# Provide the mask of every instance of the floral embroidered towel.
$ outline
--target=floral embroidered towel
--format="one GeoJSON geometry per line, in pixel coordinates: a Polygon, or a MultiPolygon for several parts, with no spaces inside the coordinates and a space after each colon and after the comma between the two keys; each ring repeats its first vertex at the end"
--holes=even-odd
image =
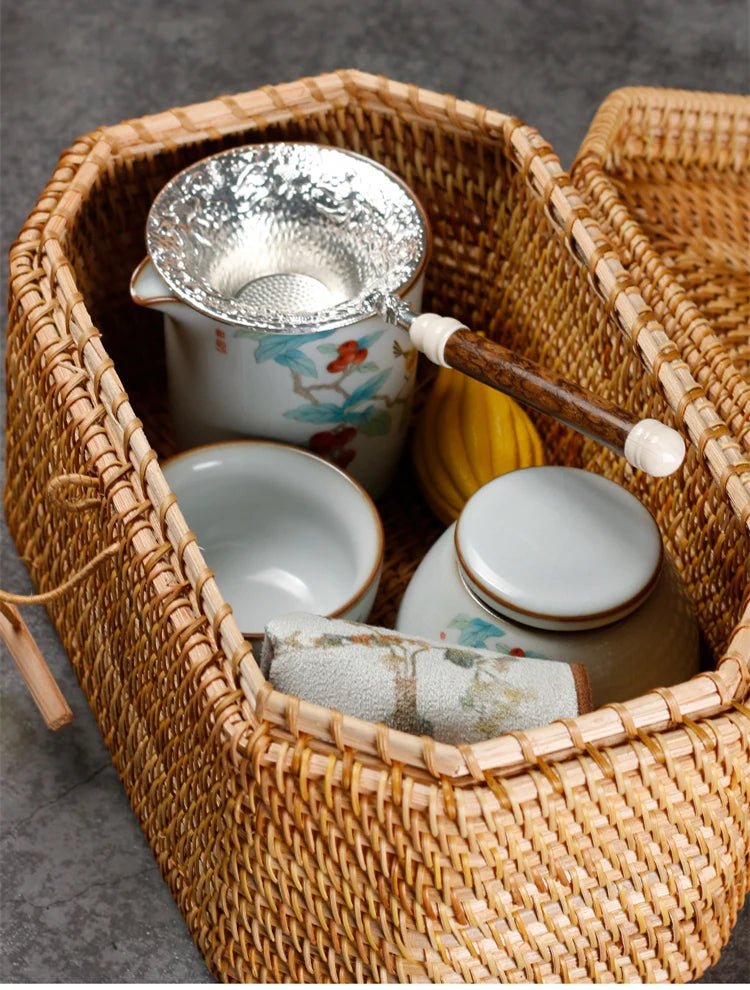
{"type": "Polygon", "coordinates": [[[402,731],[433,736],[437,740],[451,744],[474,743],[508,731],[523,730],[591,710],[588,674],[583,665],[499,654],[485,650],[442,645],[398,634],[392,630],[300,613],[292,613],[271,621],[266,627],[260,665],[265,677],[279,690],[362,719],[379,722],[402,731]]]}

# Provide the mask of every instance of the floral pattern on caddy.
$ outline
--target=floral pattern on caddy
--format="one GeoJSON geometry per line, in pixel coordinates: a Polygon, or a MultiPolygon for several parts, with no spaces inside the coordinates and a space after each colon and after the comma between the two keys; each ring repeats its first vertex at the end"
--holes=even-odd
{"type": "MultiPolygon", "coordinates": [[[[296,335],[271,335],[261,340],[255,352],[255,362],[262,363],[269,360],[289,369],[293,392],[306,401],[282,413],[285,418],[332,428],[314,431],[307,440],[311,450],[345,469],[358,453],[352,446],[358,435],[383,436],[404,425],[408,409],[407,397],[403,390],[393,397],[384,388],[393,370],[393,366],[382,368],[370,357],[370,349],[386,331],[380,330],[338,343],[321,341],[338,331],[332,330],[296,335]]],[[[409,371],[416,359],[416,352],[405,351],[397,344],[393,344],[393,358],[404,357],[409,371]]]]}
{"type": "MultiPolygon", "coordinates": [[[[481,649],[496,650],[501,648],[496,642],[490,643],[489,640],[498,640],[506,635],[506,631],[500,626],[485,620],[462,613],[458,613],[448,624],[448,629],[459,629],[460,633],[458,641],[459,645],[481,649]]],[[[508,648],[504,643],[501,652],[516,657],[526,657],[538,659],[549,659],[534,651],[516,646],[508,648]]],[[[446,636],[442,633],[441,640],[446,636]]]]}

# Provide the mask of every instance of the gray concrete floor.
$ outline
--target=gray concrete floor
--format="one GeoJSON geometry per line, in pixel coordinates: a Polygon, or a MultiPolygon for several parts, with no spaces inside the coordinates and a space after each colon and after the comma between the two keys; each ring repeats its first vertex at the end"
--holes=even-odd
{"type": "MultiPolygon", "coordinates": [[[[630,0],[474,0],[463,4],[441,0],[338,2],[334,0],[226,0],[218,3],[166,0],[5,0],[2,6],[2,242],[6,250],[53,169],[58,153],[78,135],[100,124],[341,67],[357,67],[473,100],[515,114],[540,129],[568,165],[597,107],[610,90],[626,84],[642,84],[737,92],[748,91],[747,5],[744,0],[630,0]]],[[[146,845],[55,633],[42,610],[27,610],[27,618],[75,712],[75,724],[57,735],[47,733],[7,656],[0,667],[2,803],[0,980],[12,982],[202,982],[210,979],[146,845]]],[[[747,906],[728,948],[706,978],[718,982],[745,982],[749,975],[747,906]]],[[[0,585],[18,591],[31,588],[3,524],[0,530],[0,585]]]]}

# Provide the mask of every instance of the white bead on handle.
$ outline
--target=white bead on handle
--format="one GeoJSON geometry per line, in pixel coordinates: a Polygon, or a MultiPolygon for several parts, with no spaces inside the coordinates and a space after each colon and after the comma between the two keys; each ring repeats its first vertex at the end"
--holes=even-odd
{"type": "Polygon", "coordinates": [[[456,369],[509,395],[520,402],[555,418],[623,455],[632,466],[656,477],[668,476],[678,470],[685,457],[685,444],[679,433],[653,418],[635,422],[627,411],[568,380],[555,375],[536,363],[496,343],[469,330],[457,320],[426,312],[413,318],[400,317],[399,322],[407,328],[414,346],[436,364],[456,369]]]}
{"type": "Polygon", "coordinates": [[[634,467],[654,477],[664,477],[676,472],[683,462],[686,450],[684,440],[678,432],[655,419],[648,418],[635,423],[625,439],[623,453],[627,461],[634,467]]]}

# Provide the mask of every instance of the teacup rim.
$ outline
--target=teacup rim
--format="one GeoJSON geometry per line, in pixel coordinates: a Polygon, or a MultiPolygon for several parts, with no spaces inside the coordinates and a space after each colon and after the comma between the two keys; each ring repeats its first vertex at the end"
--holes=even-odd
{"type": "MultiPolygon", "coordinates": [[[[376,543],[374,562],[367,575],[358,588],[341,606],[326,614],[325,618],[338,618],[355,606],[361,599],[365,597],[381,573],[385,554],[385,533],[382,519],[373,498],[360,482],[339,467],[315,453],[291,443],[267,438],[229,438],[229,439],[198,444],[172,455],[159,462],[162,472],[171,464],[202,451],[232,446],[243,446],[248,448],[273,447],[302,455],[329,468],[344,481],[349,483],[359,495],[364,506],[368,509],[374,524],[376,543]]],[[[265,632],[248,632],[240,630],[244,639],[254,642],[264,640],[265,632]]],[[[170,492],[178,498],[170,484],[170,492]]]]}

